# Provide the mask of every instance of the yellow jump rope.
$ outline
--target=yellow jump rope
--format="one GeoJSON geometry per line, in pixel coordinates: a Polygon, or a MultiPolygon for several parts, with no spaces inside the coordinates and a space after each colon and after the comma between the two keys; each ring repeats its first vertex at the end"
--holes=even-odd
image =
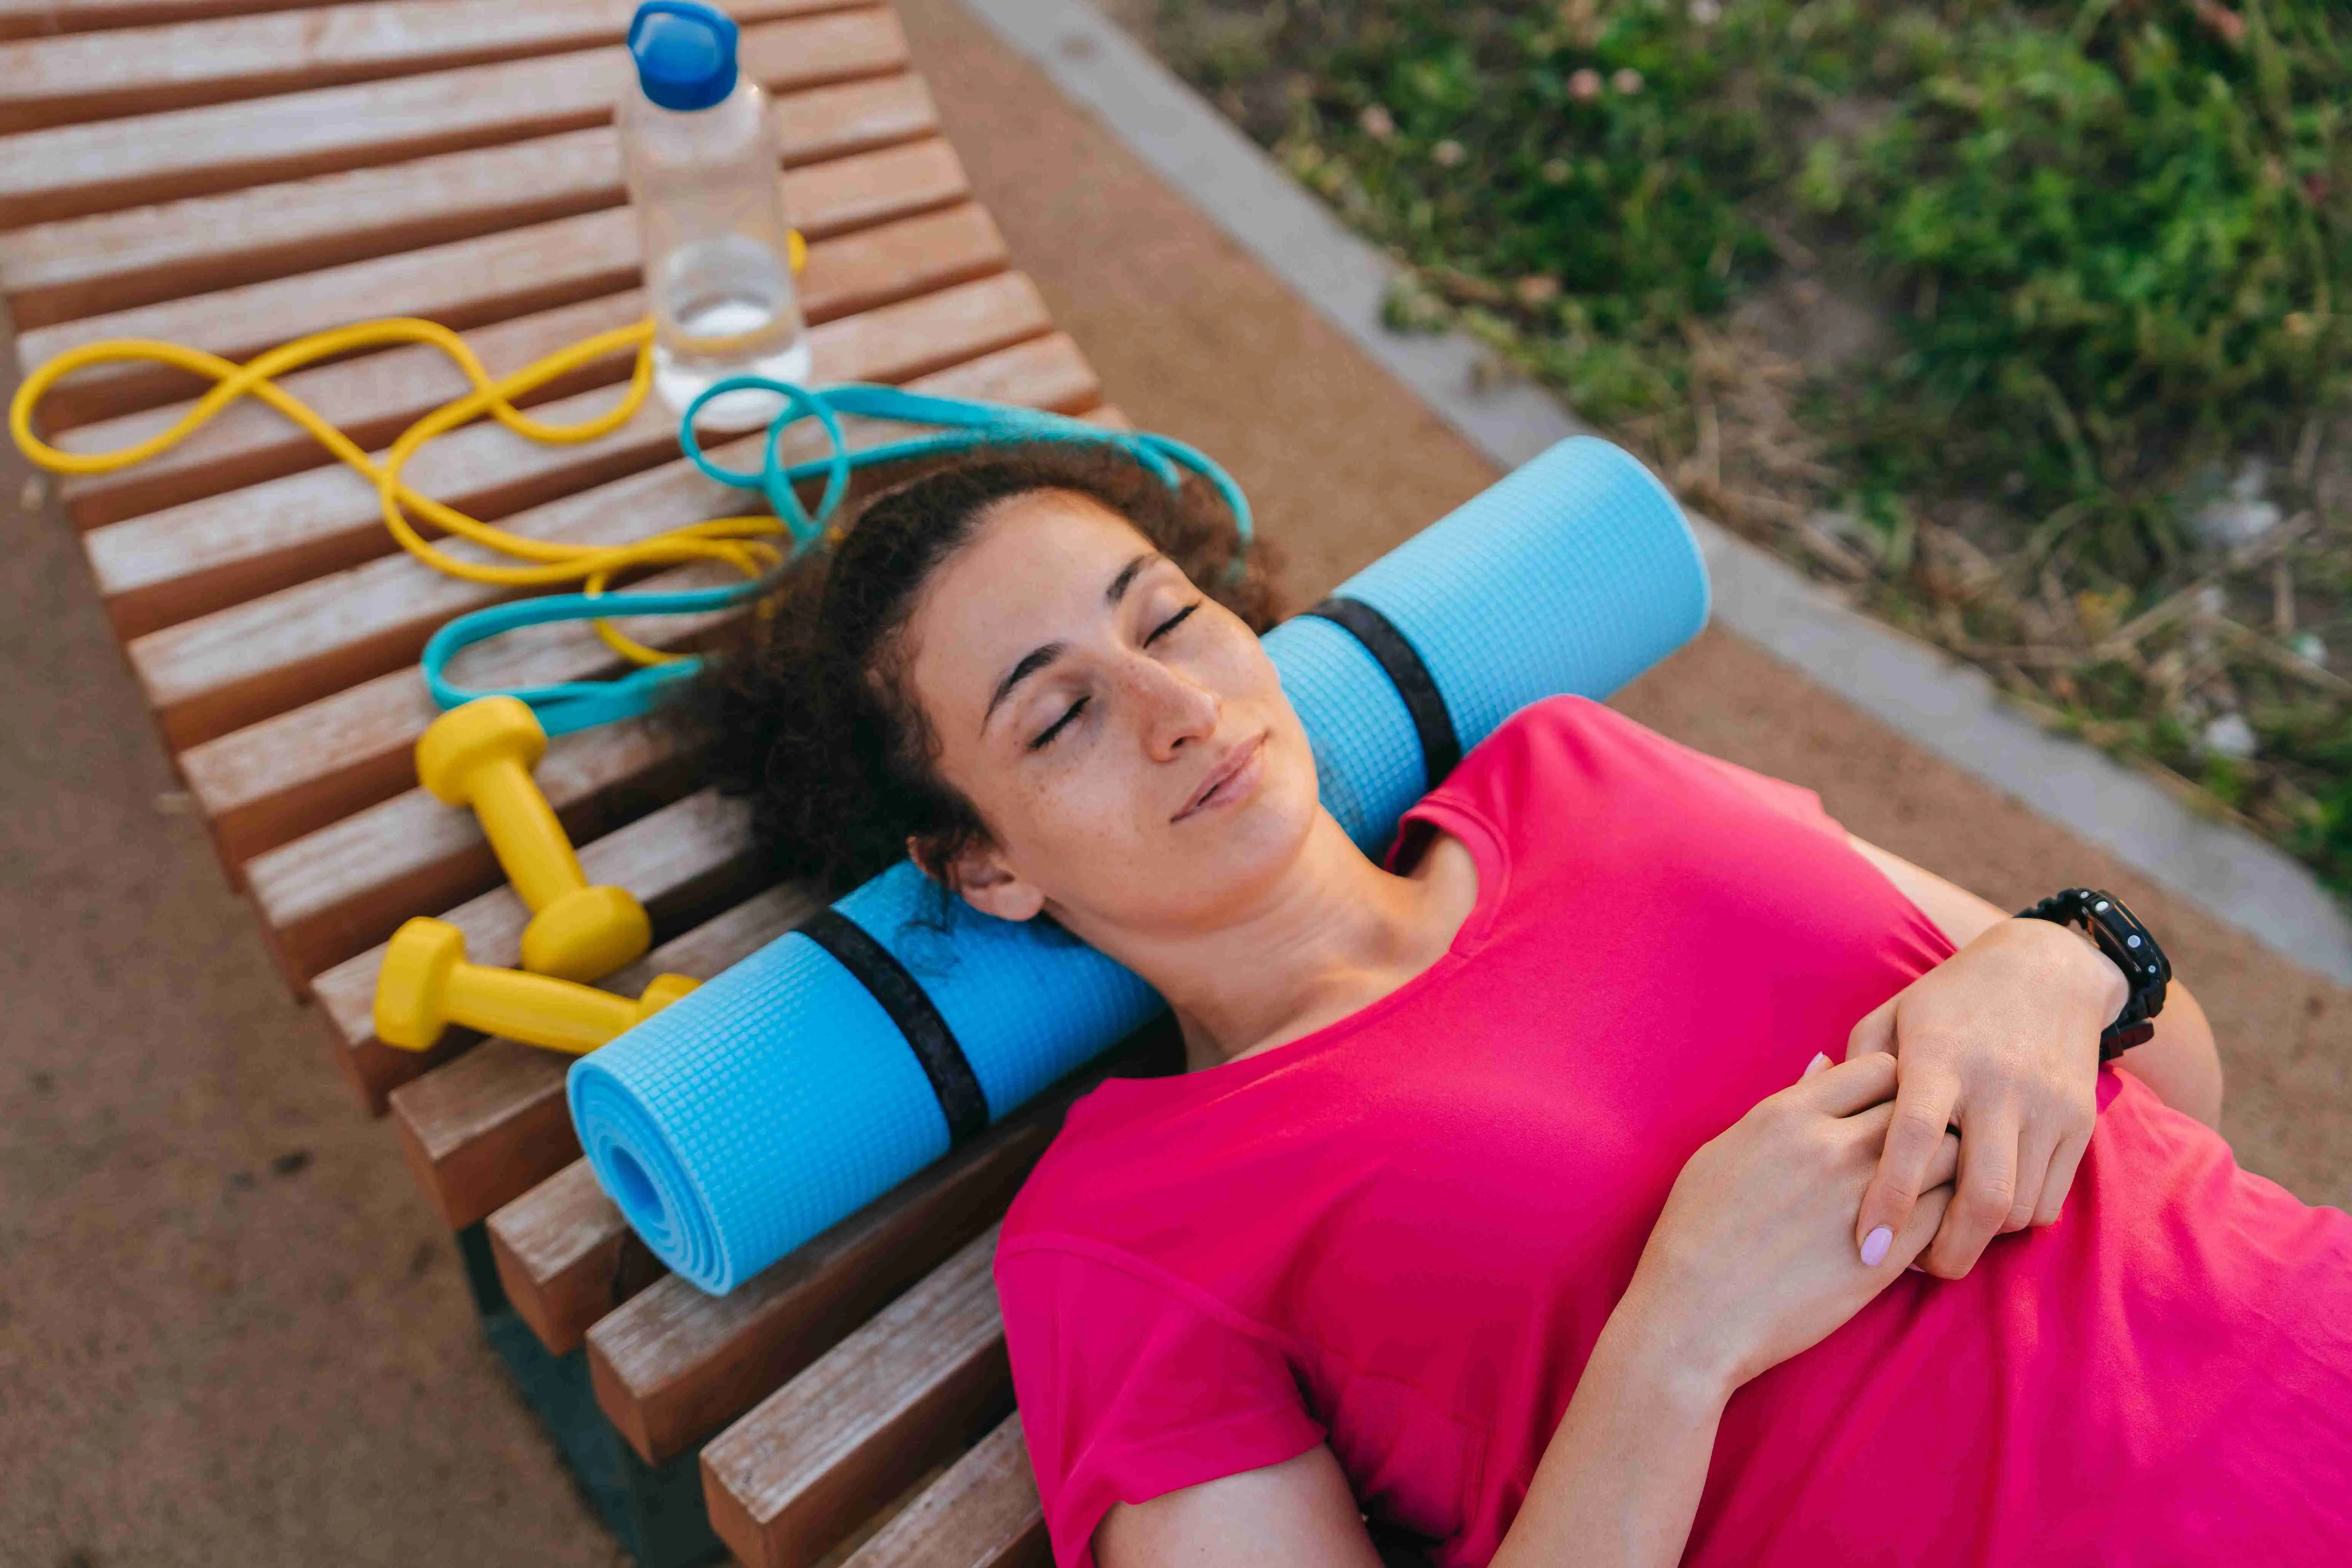
{"type": "MultiPolygon", "coordinates": [[[[9,433],[30,461],[62,476],[110,473],[149,460],[182,442],[241,397],[253,397],[280,413],[374,485],[387,530],[404,551],[435,570],[468,582],[516,588],[541,588],[577,581],[593,596],[622,572],[702,560],[718,560],[754,578],[777,565],[785,552],[767,541],[787,531],[774,515],[727,517],[676,527],[627,545],[593,546],[526,538],[493,526],[410,488],[400,479],[404,465],[431,439],[486,415],[524,439],[549,444],[581,444],[625,426],[639,411],[652,388],[655,322],[649,319],[572,344],[495,380],[461,336],[438,323],[413,317],[364,321],[303,336],[241,364],[202,350],[155,340],[111,339],[70,349],[39,367],[19,386],[8,408],[9,433]],[[457,364],[473,389],[420,418],[399,436],[380,464],[342,431],[276,383],[278,378],[321,359],[404,343],[430,343],[457,364]],[[79,369],[135,361],[162,364],[208,378],[213,386],[169,427],[136,444],[104,452],[77,453],[56,447],[35,434],[34,411],[51,385],[79,369]],[[629,349],[636,355],[627,392],[611,410],[575,424],[550,423],[523,413],[514,401],[579,368],[629,349]],[[421,534],[409,518],[412,511],[443,531],[510,558],[519,564],[486,564],[453,555],[421,534]]],[[[640,666],[665,664],[678,657],[645,647],[602,620],[594,623],[597,635],[621,656],[640,666]]],[[[804,263],[805,245],[796,231],[791,237],[793,269],[804,263]]]]}

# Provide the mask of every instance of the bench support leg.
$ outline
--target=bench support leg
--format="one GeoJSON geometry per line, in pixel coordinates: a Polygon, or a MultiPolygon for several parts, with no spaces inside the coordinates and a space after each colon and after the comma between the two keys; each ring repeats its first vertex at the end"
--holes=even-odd
{"type": "Polygon", "coordinates": [[[519,1392],[552,1435],[582,1491],[641,1568],[685,1568],[715,1561],[726,1554],[709,1522],[699,1473],[699,1447],[650,1468],[610,1425],[594,1400],[584,1348],[554,1357],[509,1303],[498,1279],[485,1225],[478,1222],[457,1234],[467,1279],[487,1340],[508,1367],[519,1392]]]}

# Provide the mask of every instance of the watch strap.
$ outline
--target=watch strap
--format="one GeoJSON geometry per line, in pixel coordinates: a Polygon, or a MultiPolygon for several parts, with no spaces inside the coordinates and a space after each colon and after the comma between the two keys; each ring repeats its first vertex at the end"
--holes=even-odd
{"type": "Polygon", "coordinates": [[[2151,1020],[2162,1010],[2172,971],[2169,962],[2149,931],[2121,900],[2102,889],[2065,889],[2019,912],[2019,916],[2081,927],[2124,974],[2129,990],[2124,1008],[2100,1036],[2100,1060],[2105,1062],[2151,1037],[2155,1029],[2151,1020]]]}

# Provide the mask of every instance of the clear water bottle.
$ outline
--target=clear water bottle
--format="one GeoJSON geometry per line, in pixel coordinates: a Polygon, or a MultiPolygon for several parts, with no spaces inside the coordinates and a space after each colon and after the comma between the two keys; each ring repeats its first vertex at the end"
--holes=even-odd
{"type": "MultiPolygon", "coordinates": [[[[781,189],[781,151],[766,94],[737,71],[737,25],[719,11],[688,0],[646,0],[636,11],[627,37],[640,87],[620,105],[617,121],[629,192],[638,218],[646,289],[656,322],[655,389],[673,411],[682,413],[697,395],[722,378],[744,374],[803,383],[811,372],[811,353],[790,266],[790,232],[781,189]]],[[[763,423],[782,406],[776,395],[747,390],[715,398],[698,415],[698,424],[751,428],[763,423]]]]}

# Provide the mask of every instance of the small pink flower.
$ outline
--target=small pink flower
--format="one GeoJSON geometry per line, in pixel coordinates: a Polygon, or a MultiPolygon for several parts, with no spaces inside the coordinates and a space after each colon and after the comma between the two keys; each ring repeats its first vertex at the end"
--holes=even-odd
{"type": "Polygon", "coordinates": [[[1619,94],[1628,96],[1635,95],[1642,91],[1643,85],[1643,79],[1638,71],[1631,68],[1624,68],[1618,70],[1612,79],[1612,84],[1619,94]]]}
{"type": "Polygon", "coordinates": [[[2248,26],[2243,16],[2213,0],[2195,0],[2194,10],[2206,27],[2229,46],[2238,47],[2242,46],[2248,26]]]}
{"type": "Polygon", "coordinates": [[[1433,145],[1431,156],[1442,167],[1452,168],[1460,165],[1466,158],[1466,152],[1460,142],[1452,139],[1444,139],[1433,145]]]}
{"type": "Polygon", "coordinates": [[[1597,98],[1602,90],[1602,80],[1599,72],[1591,68],[1583,68],[1573,73],[1567,83],[1570,97],[1580,101],[1588,101],[1597,98]]]}
{"type": "Polygon", "coordinates": [[[1391,111],[1381,105],[1375,103],[1363,110],[1359,120],[1360,130],[1377,141],[1387,141],[1395,133],[1395,123],[1391,111]]]}

